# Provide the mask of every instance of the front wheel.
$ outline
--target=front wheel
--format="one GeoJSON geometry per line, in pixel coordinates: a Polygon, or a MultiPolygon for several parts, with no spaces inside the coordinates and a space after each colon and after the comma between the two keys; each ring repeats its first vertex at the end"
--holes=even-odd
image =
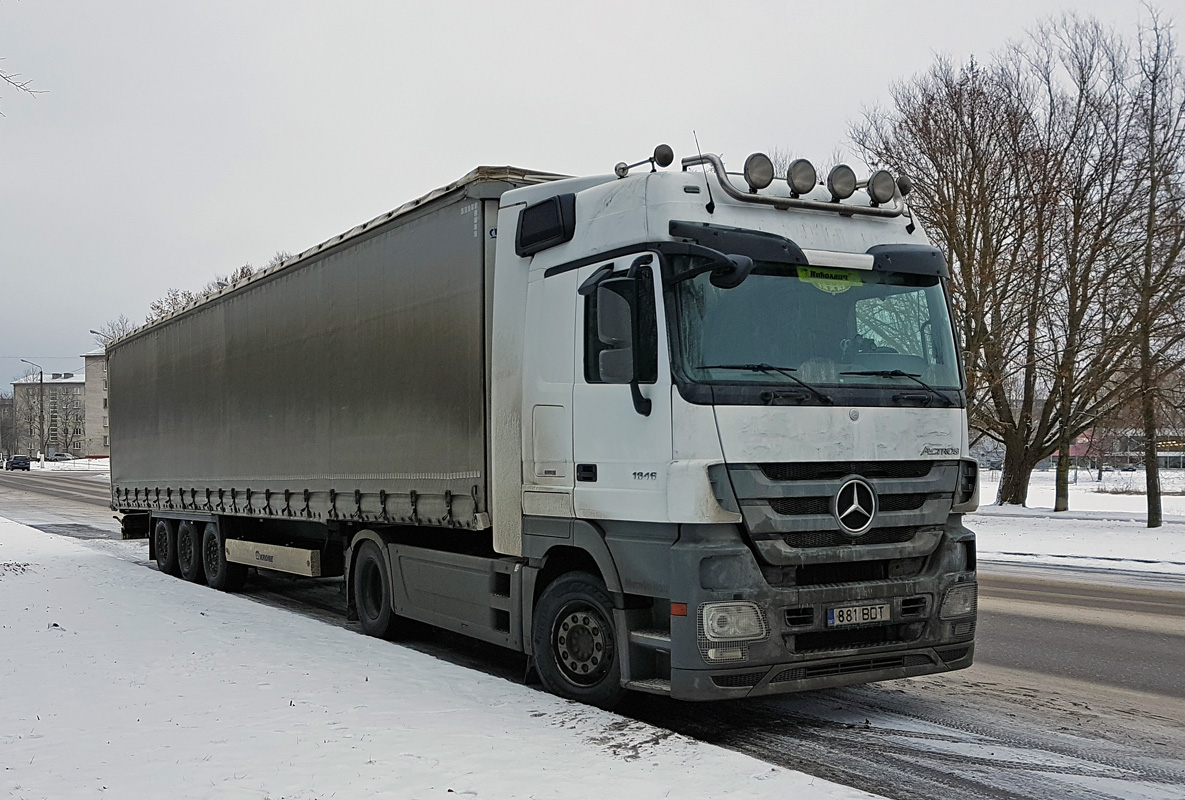
{"type": "Polygon", "coordinates": [[[559,577],[545,589],[534,612],[532,640],[536,669],[545,688],[554,694],[604,708],[612,708],[624,697],[626,690],[621,684],[620,661],[617,654],[612,602],[603,582],[591,573],[576,572],[559,577]]]}

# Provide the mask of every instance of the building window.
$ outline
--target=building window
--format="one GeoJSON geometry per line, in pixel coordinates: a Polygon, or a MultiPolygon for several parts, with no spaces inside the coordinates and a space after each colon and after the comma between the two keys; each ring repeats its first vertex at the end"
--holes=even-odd
{"type": "Polygon", "coordinates": [[[108,400],[105,396],[103,399],[103,404],[102,406],[104,409],[108,407],[108,400]]]}
{"type": "Polygon", "coordinates": [[[107,436],[103,436],[103,446],[108,448],[109,444],[109,437],[107,436]]]}

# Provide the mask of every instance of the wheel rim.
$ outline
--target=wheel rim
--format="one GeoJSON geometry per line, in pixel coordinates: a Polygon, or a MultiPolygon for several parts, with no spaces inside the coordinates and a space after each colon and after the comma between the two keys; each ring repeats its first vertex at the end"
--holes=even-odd
{"type": "Polygon", "coordinates": [[[362,610],[368,619],[377,619],[381,612],[383,596],[383,588],[382,579],[377,566],[373,561],[367,561],[363,565],[359,579],[362,610]]]}
{"type": "Polygon", "coordinates": [[[591,686],[601,681],[608,672],[612,662],[613,650],[609,626],[599,610],[587,602],[578,601],[566,604],[556,618],[551,637],[552,649],[561,672],[568,681],[579,686],[591,686]]]}
{"type": "Polygon", "coordinates": [[[168,530],[162,526],[158,526],[156,533],[155,548],[157,555],[157,560],[162,563],[168,561],[172,553],[169,552],[169,539],[168,530]]]}
{"type": "Polygon", "coordinates": [[[205,538],[204,549],[204,563],[208,571],[213,575],[218,575],[220,564],[220,551],[219,538],[216,536],[210,536],[205,538]]]}
{"type": "Polygon", "coordinates": [[[179,563],[183,568],[187,569],[194,563],[195,549],[191,534],[190,536],[188,531],[183,530],[178,532],[177,543],[177,555],[179,563]]]}

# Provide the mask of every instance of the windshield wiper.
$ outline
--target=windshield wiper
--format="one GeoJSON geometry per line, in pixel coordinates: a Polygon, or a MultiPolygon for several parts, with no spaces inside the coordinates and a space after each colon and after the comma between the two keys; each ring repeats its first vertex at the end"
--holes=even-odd
{"type": "Polygon", "coordinates": [[[789,378],[815,395],[819,400],[828,405],[833,405],[834,401],[827,395],[808,383],[800,379],[793,374],[797,369],[790,367],[778,367],[763,363],[747,364],[701,365],[696,369],[720,369],[752,371],[765,374],[772,373],[777,373],[789,378]]]}
{"type": "Polygon", "coordinates": [[[945,402],[949,408],[957,405],[952,399],[920,379],[918,375],[907,373],[899,369],[888,370],[844,371],[839,375],[866,376],[906,378],[921,386],[945,402]]]}

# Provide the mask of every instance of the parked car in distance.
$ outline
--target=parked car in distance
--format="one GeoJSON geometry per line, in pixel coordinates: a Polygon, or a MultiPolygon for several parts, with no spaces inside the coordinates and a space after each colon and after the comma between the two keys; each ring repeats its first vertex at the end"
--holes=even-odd
{"type": "Polygon", "coordinates": [[[10,457],[5,466],[5,470],[30,470],[30,460],[29,456],[23,455],[17,455],[10,457]]]}
{"type": "Polygon", "coordinates": [[[50,456],[45,460],[52,462],[58,462],[74,460],[74,456],[68,453],[57,453],[50,456]]]}

